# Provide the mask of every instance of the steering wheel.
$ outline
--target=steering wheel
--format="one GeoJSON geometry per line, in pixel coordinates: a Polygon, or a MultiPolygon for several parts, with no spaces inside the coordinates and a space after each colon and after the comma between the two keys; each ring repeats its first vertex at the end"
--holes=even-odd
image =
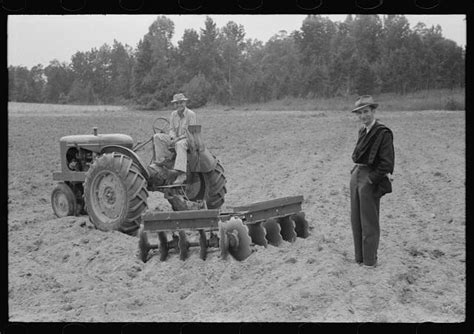
{"type": "Polygon", "coordinates": [[[154,134],[161,133],[168,133],[169,131],[170,124],[168,119],[163,117],[159,117],[155,119],[152,126],[154,134]]]}

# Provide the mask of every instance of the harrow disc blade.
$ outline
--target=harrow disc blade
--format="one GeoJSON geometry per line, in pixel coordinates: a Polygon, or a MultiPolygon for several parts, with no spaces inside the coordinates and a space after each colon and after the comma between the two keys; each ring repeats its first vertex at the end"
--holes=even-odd
{"type": "Polygon", "coordinates": [[[307,220],[305,218],[305,213],[303,212],[299,212],[291,217],[295,223],[295,229],[297,237],[303,238],[307,238],[309,235],[309,228],[307,220]]]}
{"type": "Polygon", "coordinates": [[[139,246],[139,256],[141,260],[145,263],[146,262],[148,258],[148,254],[151,247],[150,243],[149,243],[147,234],[143,229],[141,226],[138,232],[139,238],[138,248],[139,246]]]}
{"type": "Polygon", "coordinates": [[[224,226],[225,232],[229,239],[229,236],[235,237],[236,242],[232,244],[229,248],[229,252],[236,260],[241,261],[246,259],[252,252],[251,247],[250,249],[251,240],[249,236],[249,232],[247,226],[244,225],[241,219],[231,218],[224,226]]]}
{"type": "Polygon", "coordinates": [[[206,260],[207,254],[207,247],[208,247],[207,243],[206,232],[203,230],[199,230],[200,238],[199,237],[200,251],[200,257],[202,260],[206,260]]]}
{"type": "Polygon", "coordinates": [[[220,221],[218,222],[219,230],[219,247],[221,251],[221,258],[225,260],[228,256],[229,252],[229,241],[227,237],[225,227],[225,223],[224,223],[220,221]]]}
{"type": "Polygon", "coordinates": [[[264,228],[265,228],[266,232],[266,236],[265,236],[268,241],[268,243],[274,246],[279,246],[283,241],[282,237],[280,233],[281,229],[280,225],[276,222],[276,220],[271,218],[262,223],[264,228]]]}
{"type": "Polygon", "coordinates": [[[169,250],[168,245],[168,241],[167,236],[165,232],[158,232],[159,243],[160,255],[160,261],[165,261],[168,255],[169,250]]]}
{"type": "Polygon", "coordinates": [[[297,236],[295,230],[295,222],[288,216],[280,218],[277,220],[280,225],[281,229],[280,233],[284,241],[293,242],[295,241],[297,236]]]}
{"type": "Polygon", "coordinates": [[[180,259],[184,261],[188,257],[189,249],[189,243],[188,243],[186,234],[184,230],[180,230],[179,233],[179,237],[178,246],[180,255],[180,259]]]}
{"type": "Polygon", "coordinates": [[[265,237],[266,232],[264,228],[263,227],[261,222],[257,222],[259,223],[249,224],[247,225],[251,239],[254,244],[267,247],[268,243],[265,237]]]}

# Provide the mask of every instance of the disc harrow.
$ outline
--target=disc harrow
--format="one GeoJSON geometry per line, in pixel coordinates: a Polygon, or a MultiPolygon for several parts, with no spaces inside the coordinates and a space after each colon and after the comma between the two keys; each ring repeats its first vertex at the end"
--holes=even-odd
{"type": "Polygon", "coordinates": [[[149,252],[153,249],[159,249],[161,262],[168,258],[171,250],[178,254],[180,259],[184,261],[189,257],[189,251],[191,247],[200,247],[199,255],[202,260],[206,260],[209,250],[219,248],[221,259],[227,259],[229,254],[236,260],[242,261],[251,255],[256,245],[265,247],[269,245],[278,247],[284,242],[295,242],[297,238],[307,238],[309,234],[309,229],[305,214],[301,210],[303,196],[294,196],[250,204],[250,205],[234,207],[232,212],[221,212],[217,210],[196,210],[147,213],[143,216],[142,223],[138,234],[139,238],[138,246],[140,259],[145,263],[149,258],[149,252]],[[149,242],[148,234],[158,234],[158,244],[153,244],[149,242]],[[197,242],[192,240],[192,232],[198,232],[197,242]]]}

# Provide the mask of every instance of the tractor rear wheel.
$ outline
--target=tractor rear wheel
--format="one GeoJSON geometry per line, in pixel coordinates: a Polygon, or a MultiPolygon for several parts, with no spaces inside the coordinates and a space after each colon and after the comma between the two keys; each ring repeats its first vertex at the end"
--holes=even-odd
{"type": "Polygon", "coordinates": [[[219,209],[223,204],[225,200],[225,195],[227,191],[226,186],[226,179],[224,175],[224,169],[218,160],[217,162],[216,167],[213,171],[204,174],[204,178],[206,185],[206,201],[208,209],[219,209]]]}
{"type": "Polygon", "coordinates": [[[95,161],[87,173],[84,185],[84,197],[86,209],[92,223],[99,229],[104,231],[117,230],[131,235],[135,235],[140,225],[141,215],[147,208],[147,201],[148,195],[146,178],[140,173],[139,168],[130,157],[119,153],[109,153],[101,156],[95,161]]]}
{"type": "Polygon", "coordinates": [[[226,192],[226,179],[224,175],[224,168],[218,160],[215,169],[207,173],[198,173],[196,172],[188,174],[188,186],[186,189],[186,195],[189,200],[194,202],[198,200],[205,200],[208,209],[218,209],[223,205],[226,192]]]}

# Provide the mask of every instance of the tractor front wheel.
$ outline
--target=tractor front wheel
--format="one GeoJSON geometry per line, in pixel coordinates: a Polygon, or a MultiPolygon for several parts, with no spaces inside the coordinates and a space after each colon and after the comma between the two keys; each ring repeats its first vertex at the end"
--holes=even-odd
{"type": "Polygon", "coordinates": [[[52,208],[56,216],[60,218],[68,216],[74,216],[76,211],[76,197],[73,191],[69,185],[63,182],[59,182],[55,187],[52,192],[51,196],[51,200],[52,208]]]}
{"type": "Polygon", "coordinates": [[[104,231],[117,230],[131,235],[135,235],[140,225],[141,215],[147,208],[147,201],[148,195],[147,188],[147,181],[140,172],[139,168],[130,157],[119,153],[109,153],[101,156],[95,161],[87,173],[84,185],[84,197],[86,209],[92,223],[99,229],[104,231]]]}

